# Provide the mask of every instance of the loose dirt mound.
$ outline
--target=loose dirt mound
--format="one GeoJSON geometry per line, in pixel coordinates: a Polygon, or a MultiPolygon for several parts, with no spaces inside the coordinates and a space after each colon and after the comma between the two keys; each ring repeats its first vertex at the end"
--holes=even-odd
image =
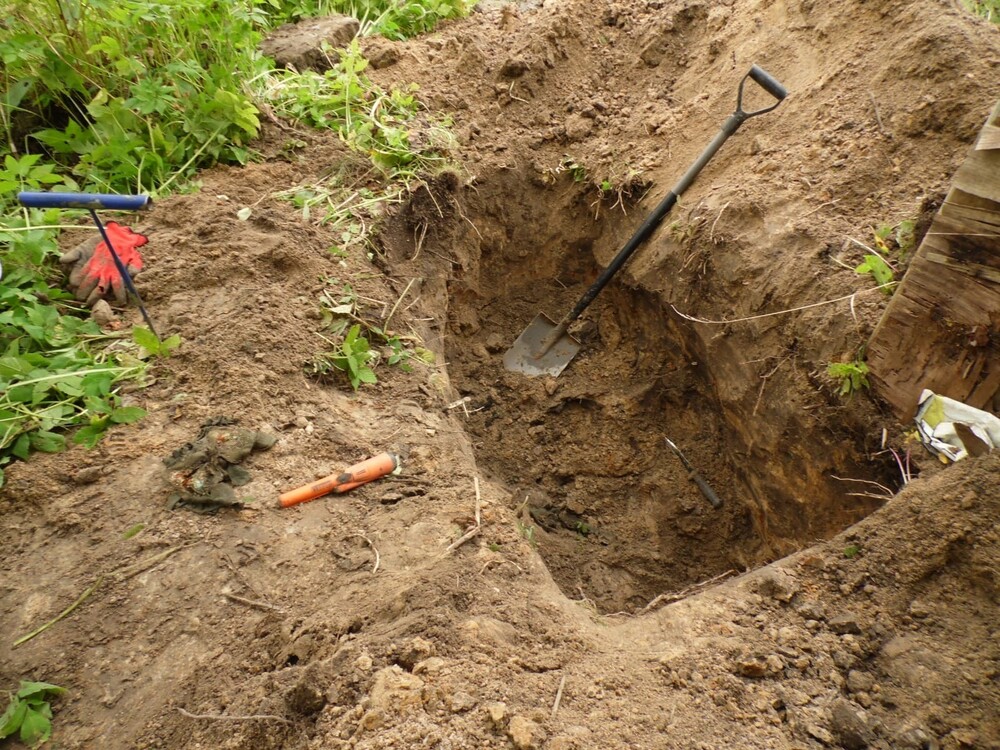
{"type": "Polygon", "coordinates": [[[860,259],[848,237],[867,242],[871,226],[915,216],[938,197],[999,93],[1000,34],[958,10],[927,2],[868,3],[847,9],[799,3],[566,2],[531,10],[508,7],[477,13],[424,39],[399,45],[381,42],[381,82],[418,82],[434,107],[454,112],[462,171],[419,187],[387,222],[379,255],[341,259],[327,251],[337,238],[272,193],[311,182],[349,157],[315,135],[300,158],[276,131],[263,143],[269,162],[205,174],[201,194],[164,199],[140,229],[151,236],[142,292],[161,327],[184,337],[179,354],[155,367],[156,383],[133,396],[151,415],[88,452],[76,450],[13,467],[2,495],[4,594],[0,609],[2,682],[30,674],[71,688],[56,717],[56,737],[64,748],[623,747],[729,748],[999,747],[996,611],[1000,562],[996,455],[968,460],[944,471],[915,453],[922,476],[885,504],[875,484],[898,486],[881,434],[902,449],[901,429],[863,395],[843,402],[821,374],[827,361],[854,358],[885,301],[849,268],[860,259]],[[538,310],[561,316],[696,155],[732,108],[736,82],[753,61],[765,66],[793,92],[775,113],[747,124],[710,165],[667,222],[581,321],[584,350],[559,379],[530,380],[503,371],[501,354],[538,310]],[[306,376],[303,366],[320,348],[317,295],[349,281],[368,316],[413,332],[438,358],[411,374],[383,367],[378,385],[357,392],[306,376]],[[203,515],[168,510],[161,460],[220,415],[280,436],[274,448],[248,458],[250,508],[203,515]],[[276,493],[389,448],[405,454],[403,473],[347,494],[279,512],[276,493]],[[710,508],[665,445],[673,438],[726,501],[722,512],[710,508]],[[10,641],[59,613],[97,580],[99,586],[69,617],[15,650],[10,641]],[[856,293],[854,300],[751,321],[707,325],[682,316],[732,321],[856,293]],[[479,516],[478,535],[447,552],[479,516]]]}

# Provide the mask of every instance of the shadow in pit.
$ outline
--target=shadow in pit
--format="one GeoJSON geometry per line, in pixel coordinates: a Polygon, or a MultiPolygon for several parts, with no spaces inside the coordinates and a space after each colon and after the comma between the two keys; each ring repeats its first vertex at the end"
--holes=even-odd
{"type": "Polygon", "coordinates": [[[755,565],[762,554],[737,480],[725,457],[723,429],[701,368],[670,331],[663,305],[652,295],[612,284],[591,307],[578,331],[585,348],[559,378],[535,379],[503,370],[501,356],[518,332],[539,310],[558,315],[599,271],[588,248],[574,248],[558,279],[519,279],[506,272],[485,286],[499,292],[478,307],[477,324],[467,325],[448,353],[453,384],[473,401],[468,425],[481,465],[512,488],[512,503],[521,508],[522,533],[535,543],[556,581],[570,598],[590,598],[602,612],[639,608],[662,591],[680,588],[726,571],[755,565]],[[665,442],[667,436],[682,446],[689,459],[727,502],[718,512],[703,498],[665,442]]]}
{"type": "MultiPolygon", "coordinates": [[[[538,216],[539,246],[529,255],[521,245],[530,232],[521,221],[498,250],[484,245],[473,276],[449,285],[450,319],[447,352],[451,380],[462,396],[470,396],[468,426],[480,465],[511,489],[511,505],[518,509],[522,534],[536,546],[556,582],[569,598],[590,600],[600,612],[635,611],[663,592],[677,591],[729,571],[744,571],[776,558],[764,509],[776,508],[771,495],[799,493],[792,456],[771,456],[769,461],[747,460],[745,418],[718,402],[710,359],[705,356],[702,342],[679,326],[676,317],[655,294],[625,286],[625,271],[601,293],[574,328],[584,347],[559,378],[532,378],[503,369],[502,355],[538,311],[559,319],[601,272],[593,252],[603,232],[592,216],[561,219],[568,231],[562,241],[551,229],[557,223],[538,216]],[[671,438],[724,501],[722,509],[713,510],[665,442],[671,438]]],[[[875,509],[879,503],[823,517],[822,502],[844,493],[826,484],[816,494],[820,535],[831,535],[875,509]]],[[[815,522],[803,522],[784,548],[811,543],[817,537],[815,522]]]]}

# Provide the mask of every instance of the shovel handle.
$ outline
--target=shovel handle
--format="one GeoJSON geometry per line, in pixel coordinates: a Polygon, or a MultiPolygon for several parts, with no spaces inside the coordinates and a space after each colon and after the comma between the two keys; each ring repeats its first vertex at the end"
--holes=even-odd
{"type": "Polygon", "coordinates": [[[18,201],[24,206],[31,208],[95,209],[130,211],[136,211],[151,207],[152,201],[148,195],[129,195],[86,193],[77,193],[30,191],[23,191],[18,193],[18,201]]]}
{"type": "Polygon", "coordinates": [[[738,89],[737,107],[733,117],[739,118],[740,123],[746,119],[764,114],[776,108],[787,95],[787,89],[764,69],[754,63],[740,82],[738,89]],[[753,80],[777,100],[770,106],[747,112],[742,109],[745,82],[748,78],[753,80]]]}
{"type": "Polygon", "coordinates": [[[748,75],[757,83],[776,99],[780,101],[787,97],[787,89],[770,74],[758,65],[754,64],[749,71],[748,75]]]}
{"type": "Polygon", "coordinates": [[[714,491],[704,478],[702,478],[697,472],[693,472],[689,475],[707,501],[711,504],[713,508],[717,510],[722,508],[723,502],[714,491]]]}

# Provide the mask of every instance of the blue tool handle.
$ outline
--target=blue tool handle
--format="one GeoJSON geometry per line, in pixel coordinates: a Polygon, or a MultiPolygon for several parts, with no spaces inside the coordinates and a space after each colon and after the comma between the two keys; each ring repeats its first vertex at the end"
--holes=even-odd
{"type": "Polygon", "coordinates": [[[125,195],[86,193],[42,192],[24,191],[18,193],[18,200],[24,206],[31,208],[59,208],[74,209],[136,211],[151,207],[152,201],[148,195],[125,195]]]}

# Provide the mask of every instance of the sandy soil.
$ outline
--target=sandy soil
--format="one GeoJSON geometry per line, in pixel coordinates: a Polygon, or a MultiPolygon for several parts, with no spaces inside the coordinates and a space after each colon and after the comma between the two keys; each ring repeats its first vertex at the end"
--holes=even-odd
{"type": "Polygon", "coordinates": [[[151,236],[140,288],[156,321],[185,343],[152,370],[156,382],[128,397],[150,411],[142,423],[117,430],[99,446],[15,465],[1,494],[0,685],[30,676],[70,688],[57,707],[55,745],[68,748],[935,748],[1000,748],[998,456],[988,455],[945,468],[907,440],[908,426],[866,394],[842,400],[824,374],[826,362],[855,358],[887,299],[851,270],[874,226],[928,214],[1000,93],[1000,32],[951,5],[922,0],[817,6],[809,2],[698,3],[564,0],[537,7],[490,7],[417,41],[366,43],[381,84],[417,82],[428,105],[455,118],[457,172],[427,181],[385,217],[376,254],[331,255],[337,236],[274,195],[350,165],[350,156],[330,137],[270,130],[261,143],[264,163],[208,171],[200,194],[165,198],[137,228],[151,236]],[[560,378],[529,379],[503,370],[501,355],[538,311],[561,317],[701,150],[732,109],[738,80],[754,61],[768,68],[792,93],[777,110],[742,127],[577,327],[584,349],[560,378]],[[437,356],[409,373],[383,365],[378,384],[358,390],[308,375],[305,366],[322,347],[318,295],[351,283],[366,319],[414,337],[437,356]],[[203,514],[168,507],[164,459],[220,416],[278,436],[276,446],[248,457],[248,507],[203,514]],[[384,450],[403,454],[402,473],[342,495],[280,511],[276,494],[384,450]],[[673,439],[726,502],[713,511],[664,442],[673,439]],[[19,648],[11,641],[56,615],[97,581],[100,585],[69,617],[19,648]],[[882,439],[911,453],[916,477],[905,488],[882,439]],[[742,320],[856,293],[856,298],[789,314],[742,320]],[[448,548],[477,523],[479,531],[458,548],[448,548]]]}

